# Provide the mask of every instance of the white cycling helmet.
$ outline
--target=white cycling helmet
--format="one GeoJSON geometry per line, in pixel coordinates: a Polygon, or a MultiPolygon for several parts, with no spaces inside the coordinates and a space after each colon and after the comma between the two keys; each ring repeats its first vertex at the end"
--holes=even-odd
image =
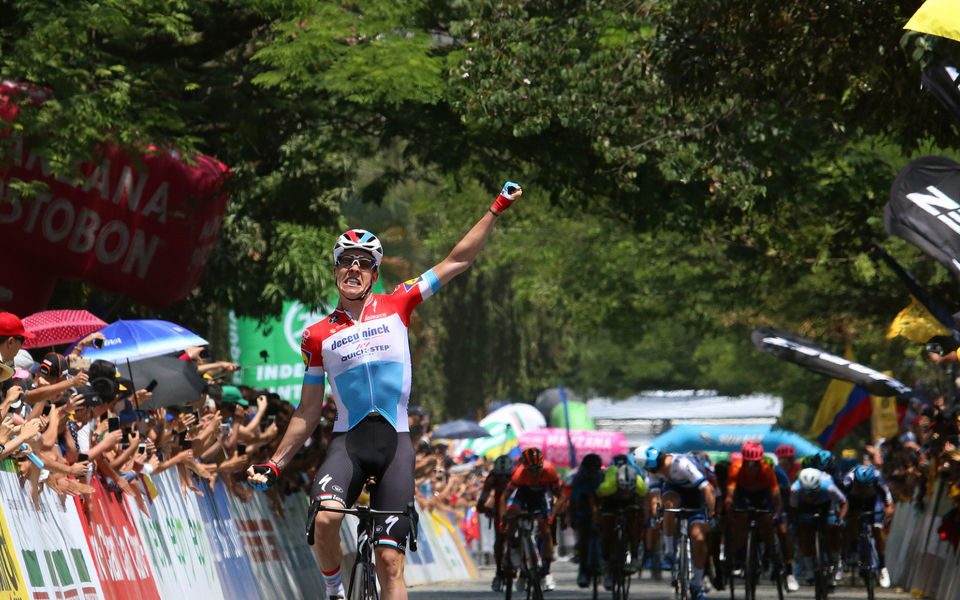
{"type": "Polygon", "coordinates": [[[799,483],[801,490],[808,492],[813,492],[819,490],[821,486],[821,471],[814,468],[805,468],[799,472],[797,480],[799,483]]]}
{"type": "Polygon", "coordinates": [[[347,250],[355,249],[369,252],[372,256],[378,268],[383,258],[383,251],[382,246],[379,240],[374,234],[362,229],[352,229],[343,233],[337,240],[333,249],[334,257],[334,263],[338,262],[342,254],[347,250]]]}

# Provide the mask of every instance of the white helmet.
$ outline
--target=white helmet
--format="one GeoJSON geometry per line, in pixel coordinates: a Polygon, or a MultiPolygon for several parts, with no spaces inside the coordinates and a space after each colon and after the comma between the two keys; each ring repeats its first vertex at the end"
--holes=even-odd
{"type": "Polygon", "coordinates": [[[637,446],[632,453],[635,465],[642,466],[646,459],[646,453],[647,447],[643,446],[637,446]]]}
{"type": "Polygon", "coordinates": [[[814,468],[805,468],[799,472],[797,480],[802,491],[811,492],[819,490],[821,486],[821,471],[814,468]]]}
{"type": "Polygon", "coordinates": [[[371,254],[378,268],[383,258],[383,251],[382,246],[379,240],[374,234],[362,229],[352,229],[343,233],[337,240],[333,249],[334,257],[334,263],[338,262],[341,256],[346,250],[355,249],[366,251],[371,254]]]}

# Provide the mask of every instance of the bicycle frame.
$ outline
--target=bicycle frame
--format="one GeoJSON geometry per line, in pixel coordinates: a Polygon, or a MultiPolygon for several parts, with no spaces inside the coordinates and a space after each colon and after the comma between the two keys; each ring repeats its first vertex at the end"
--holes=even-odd
{"type": "Polygon", "coordinates": [[[858,538],[858,570],[864,581],[867,592],[868,600],[873,600],[875,592],[876,575],[879,568],[879,556],[873,531],[873,519],[876,514],[883,514],[872,511],[859,513],[860,532],[858,538]]]}
{"type": "Polygon", "coordinates": [[[377,578],[374,560],[375,516],[397,516],[404,515],[410,518],[409,546],[411,551],[417,552],[417,540],[418,516],[412,501],[405,511],[382,511],[372,509],[368,506],[360,505],[352,509],[321,505],[320,499],[315,499],[311,505],[308,518],[307,533],[308,544],[312,546],[314,542],[315,520],[318,513],[324,511],[356,516],[358,520],[357,558],[351,571],[347,595],[347,600],[378,600],[377,578]]]}
{"type": "Polygon", "coordinates": [[[541,560],[536,535],[539,531],[538,520],[543,515],[526,511],[516,513],[509,513],[504,515],[503,519],[516,519],[518,523],[514,536],[518,539],[518,543],[508,546],[508,556],[509,572],[504,574],[507,578],[506,597],[509,600],[511,593],[513,570],[519,568],[520,580],[524,582],[527,600],[542,600],[543,594],[540,582],[540,570],[541,560]],[[510,547],[515,547],[519,544],[520,558],[520,565],[513,565],[510,556],[510,547]]]}
{"type": "Polygon", "coordinates": [[[693,574],[692,553],[689,536],[689,530],[688,517],[704,511],[700,509],[674,508],[663,508],[663,512],[675,513],[678,521],[679,530],[676,551],[679,555],[674,559],[672,574],[676,581],[675,594],[682,600],[689,600],[691,584],[693,574]]]}
{"type": "Polygon", "coordinates": [[[629,596],[630,580],[632,571],[626,563],[626,557],[629,550],[627,533],[628,529],[627,516],[625,511],[621,510],[616,515],[614,547],[614,554],[615,560],[609,565],[613,579],[613,600],[627,600],[629,596]]]}

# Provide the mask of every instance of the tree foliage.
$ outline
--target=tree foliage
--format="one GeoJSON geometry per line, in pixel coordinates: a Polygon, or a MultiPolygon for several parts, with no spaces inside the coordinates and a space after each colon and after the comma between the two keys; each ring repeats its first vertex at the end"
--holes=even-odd
{"type": "MultiPolygon", "coordinates": [[[[189,299],[160,313],[203,330],[228,308],[249,315],[270,315],[286,297],[316,305],[331,289],[329,250],[335,235],[349,224],[382,231],[389,259],[382,274],[388,287],[437,263],[476,219],[504,179],[521,181],[526,195],[503,219],[474,268],[421,308],[414,324],[415,395],[450,414],[471,414],[494,398],[532,399],[541,387],[563,383],[588,392],[621,396],[649,387],[713,387],[729,393],[768,391],[787,395],[789,424],[803,429],[827,382],[754,352],[747,334],[756,325],[786,326],[836,349],[853,343],[861,360],[907,379],[932,376],[912,346],[883,339],[887,322],[908,302],[905,290],[864,252],[872,240],[880,240],[942,296],[957,297],[941,268],[903,243],[884,239],[881,215],[889,186],[900,167],[919,154],[951,154],[958,133],[932,98],[918,91],[918,67],[898,46],[912,8],[886,0],[870,4],[849,0],[825,4],[689,0],[464,0],[315,2],[134,0],[96,3],[0,0],[0,77],[31,82],[48,91],[49,101],[27,106],[13,126],[38,144],[55,168],[66,173],[105,139],[134,151],[147,143],[212,154],[234,170],[228,215],[201,284],[189,299]]],[[[114,316],[155,312],[76,284],[63,284],[56,302],[102,304],[114,316]]],[[[939,47],[914,36],[903,45],[911,57],[926,60],[939,47]]]]}

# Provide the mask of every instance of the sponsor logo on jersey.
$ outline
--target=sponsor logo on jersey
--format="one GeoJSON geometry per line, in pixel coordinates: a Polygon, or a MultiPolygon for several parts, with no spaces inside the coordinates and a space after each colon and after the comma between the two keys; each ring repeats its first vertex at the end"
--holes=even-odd
{"type": "Polygon", "coordinates": [[[332,314],[328,320],[328,323],[332,324],[336,324],[339,320],[339,316],[336,314],[332,314]]]}
{"type": "Polygon", "coordinates": [[[418,277],[404,282],[403,283],[404,290],[408,292],[418,285],[422,279],[422,275],[418,277]]]}
{"type": "Polygon", "coordinates": [[[301,353],[304,364],[306,368],[309,368],[312,356],[310,352],[301,348],[301,353]]]}
{"type": "Polygon", "coordinates": [[[324,476],[317,482],[321,490],[325,492],[326,490],[326,485],[332,480],[332,476],[328,474],[324,474],[324,476]]]}

